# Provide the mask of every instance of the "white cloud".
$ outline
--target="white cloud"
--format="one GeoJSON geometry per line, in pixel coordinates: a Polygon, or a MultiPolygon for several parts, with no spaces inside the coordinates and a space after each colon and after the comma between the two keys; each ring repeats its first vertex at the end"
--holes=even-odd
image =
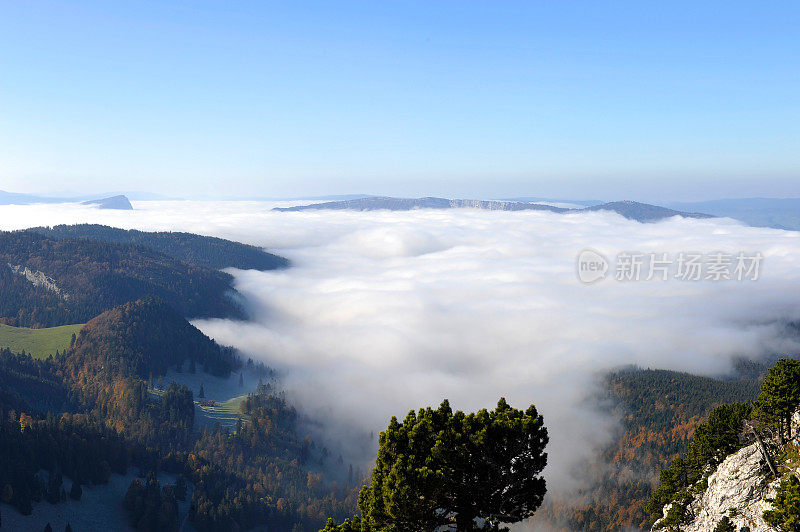
{"type": "Polygon", "coordinates": [[[285,386],[307,411],[329,421],[329,426],[356,426],[366,431],[383,429],[391,415],[404,416],[409,409],[438,404],[445,396],[458,409],[492,408],[500,395],[519,408],[535,402],[551,432],[550,463],[546,472],[552,488],[567,488],[571,483],[570,469],[605,441],[611,421],[598,414],[588,400],[599,372],[629,363],[710,374],[728,371],[730,356],[754,356],[798,347],[782,337],[782,321],[800,319],[800,233],[746,227],[729,220],[669,220],[656,224],[639,224],[610,213],[492,212],[467,210],[392,212],[354,212],[314,211],[278,213],[268,210],[275,204],[235,202],[136,202],[136,212],[107,211],[75,206],[0,207],[3,228],[90,221],[129,228],[183,230],[225,237],[267,247],[293,259],[293,268],[275,272],[236,271],[236,286],[251,302],[255,320],[246,323],[210,319],[195,324],[221,342],[236,345],[285,371],[285,386]],[[654,282],[622,283],[608,279],[589,287],[576,279],[574,258],[588,246],[610,257],[623,250],[677,253],[681,251],[759,251],[765,255],[761,279],[755,282],[654,282]]]}

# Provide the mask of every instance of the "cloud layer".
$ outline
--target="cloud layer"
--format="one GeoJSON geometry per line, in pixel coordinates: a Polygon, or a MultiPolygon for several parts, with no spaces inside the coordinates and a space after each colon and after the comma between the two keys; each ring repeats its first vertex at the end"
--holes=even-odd
{"type": "Polygon", "coordinates": [[[237,202],[137,202],[133,212],[116,212],[76,206],[0,207],[1,228],[88,221],[129,228],[185,230],[258,244],[292,259],[295,267],[279,272],[234,271],[237,287],[251,303],[254,321],[205,320],[194,323],[220,342],[235,345],[284,371],[286,388],[307,412],[332,426],[381,431],[391,415],[404,416],[409,409],[438,404],[446,396],[456,409],[492,408],[501,395],[519,408],[535,402],[551,431],[550,464],[545,472],[553,489],[573,486],[573,467],[606,441],[612,421],[599,414],[589,400],[600,372],[626,363],[712,374],[726,373],[732,356],[754,357],[798,348],[783,336],[782,322],[800,319],[800,233],[742,226],[730,220],[670,220],[655,224],[639,224],[610,213],[493,212],[465,210],[393,212],[270,212],[274,204],[237,202]],[[587,287],[576,279],[575,258],[587,246],[613,258],[619,251],[670,252],[759,251],[765,256],[760,280],[753,282],[619,282],[609,279],[587,287]]]}

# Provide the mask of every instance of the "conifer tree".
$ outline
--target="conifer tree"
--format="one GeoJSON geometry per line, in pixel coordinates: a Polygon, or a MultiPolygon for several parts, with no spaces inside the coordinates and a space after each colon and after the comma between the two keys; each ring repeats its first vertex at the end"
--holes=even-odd
{"type": "Polygon", "coordinates": [[[780,359],[769,371],[764,380],[761,387],[761,392],[756,401],[756,409],[758,417],[777,426],[779,436],[782,442],[792,437],[791,430],[791,416],[800,406],[800,361],[792,359],[780,359]]]}
{"type": "Polygon", "coordinates": [[[80,501],[82,494],[82,489],[79,482],[73,482],[72,487],[69,494],[70,498],[76,501],[80,501]]]}
{"type": "Polygon", "coordinates": [[[737,532],[729,517],[728,516],[724,516],[715,527],[713,532],[737,532]]]}
{"type": "Polygon", "coordinates": [[[453,412],[446,399],[438,409],[429,408],[409,413],[402,423],[393,417],[387,430],[379,436],[380,447],[371,482],[360,491],[358,506],[362,516],[337,525],[331,519],[325,527],[326,532],[420,531],[455,526],[458,531],[503,530],[500,523],[515,523],[532,516],[542,503],[546,489],[545,480],[539,475],[548,461],[544,450],[549,438],[542,418],[532,404],[526,411],[514,409],[502,398],[494,411],[483,410],[467,415],[459,411],[453,412]]]}
{"type": "Polygon", "coordinates": [[[773,509],[764,512],[763,516],[766,522],[779,530],[789,532],[800,532],[800,480],[796,475],[792,474],[782,480],[777,490],[775,498],[767,499],[772,505],[773,509]]]}

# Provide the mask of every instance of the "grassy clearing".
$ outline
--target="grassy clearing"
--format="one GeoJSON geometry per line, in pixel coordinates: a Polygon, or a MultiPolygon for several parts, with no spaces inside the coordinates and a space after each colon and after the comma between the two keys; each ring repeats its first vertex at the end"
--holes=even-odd
{"type": "Polygon", "coordinates": [[[7,348],[18,353],[24,351],[36,358],[45,358],[52,354],[55,354],[56,350],[62,351],[69,347],[71,337],[73,333],[77,335],[83,324],[78,324],[47,328],[35,329],[20,327],[16,327],[0,324],[0,348],[7,348]]]}
{"type": "MultiPolygon", "coordinates": [[[[232,430],[235,429],[239,416],[246,422],[246,416],[239,414],[239,405],[246,396],[236,397],[224,402],[220,402],[213,406],[202,406],[199,404],[202,399],[195,398],[195,421],[194,426],[195,430],[200,431],[206,428],[211,428],[216,424],[232,430]]],[[[166,390],[158,388],[148,388],[148,391],[155,396],[161,397],[166,390]]]]}
{"type": "Polygon", "coordinates": [[[164,377],[156,380],[156,387],[148,390],[155,395],[161,395],[172,381],[185,385],[193,391],[196,406],[195,415],[195,430],[201,430],[212,427],[217,423],[222,427],[234,430],[240,417],[244,423],[248,423],[248,418],[240,413],[240,405],[247,395],[255,390],[260,376],[245,369],[241,371],[242,384],[240,385],[240,372],[233,372],[227,377],[218,377],[199,371],[193,374],[186,372],[178,373],[173,370],[169,371],[164,377]],[[215,406],[202,406],[198,403],[203,400],[212,400],[216,402],[215,406]],[[199,391],[202,384],[205,392],[205,398],[199,398],[199,391]],[[157,384],[161,381],[161,387],[157,384]]]}
{"type": "Polygon", "coordinates": [[[224,402],[219,405],[222,410],[229,413],[233,415],[239,415],[241,403],[246,399],[247,395],[242,395],[237,397],[232,398],[224,402]]]}
{"type": "Polygon", "coordinates": [[[209,407],[197,405],[199,415],[195,417],[198,428],[206,427],[210,427],[217,423],[221,426],[230,429],[234,429],[240,417],[245,424],[248,420],[248,417],[240,413],[240,406],[242,402],[247,396],[242,395],[217,404],[213,407],[209,407]]]}
{"type": "MultiPolygon", "coordinates": [[[[196,429],[201,430],[204,428],[210,428],[217,423],[222,427],[232,430],[235,429],[239,415],[235,415],[222,409],[221,407],[208,407],[198,406],[198,414],[195,419],[196,429]]],[[[243,421],[246,419],[242,416],[243,421]]]]}

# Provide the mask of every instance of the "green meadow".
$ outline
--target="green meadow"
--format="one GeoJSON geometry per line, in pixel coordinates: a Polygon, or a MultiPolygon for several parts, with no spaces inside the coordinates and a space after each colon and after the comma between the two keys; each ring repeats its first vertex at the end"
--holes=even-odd
{"type": "Polygon", "coordinates": [[[210,428],[217,422],[223,427],[234,429],[239,418],[244,422],[248,422],[248,417],[239,413],[239,409],[241,402],[246,398],[246,394],[242,396],[235,397],[223,402],[219,403],[214,407],[204,407],[198,405],[199,413],[195,421],[199,429],[205,427],[210,428]]]}
{"type": "Polygon", "coordinates": [[[71,337],[73,333],[77,335],[83,324],[77,324],[38,329],[34,329],[22,327],[16,327],[0,324],[0,348],[7,348],[18,353],[24,351],[36,358],[45,358],[51,354],[55,354],[56,350],[62,351],[69,347],[71,337]]]}

